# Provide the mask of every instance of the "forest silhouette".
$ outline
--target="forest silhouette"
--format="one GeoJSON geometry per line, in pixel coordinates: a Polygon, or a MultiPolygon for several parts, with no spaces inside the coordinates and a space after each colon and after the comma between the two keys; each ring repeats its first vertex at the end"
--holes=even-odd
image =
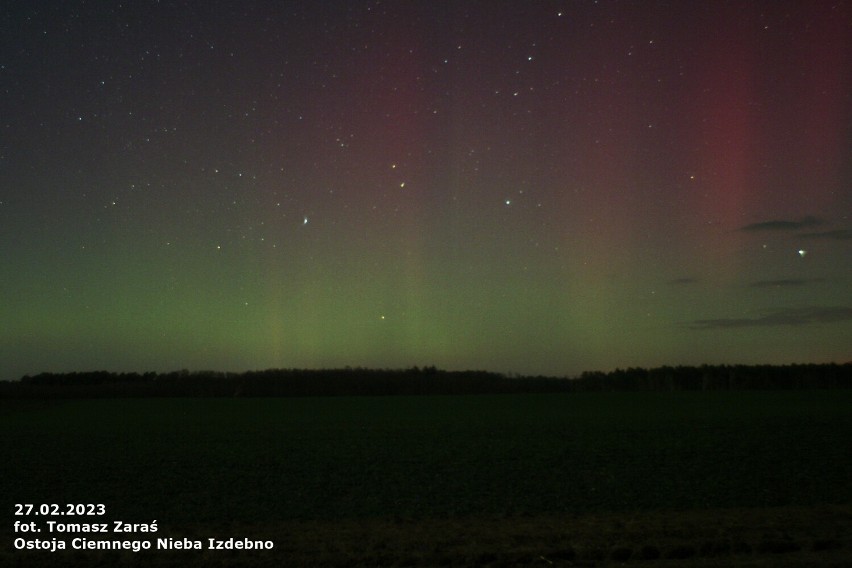
{"type": "Polygon", "coordinates": [[[843,389],[852,387],[852,363],[831,364],[758,365],[713,365],[618,369],[608,372],[586,372],[575,378],[509,375],[483,371],[447,371],[431,366],[399,370],[356,368],[310,370],[306,369],[272,369],[239,373],[183,370],[165,373],[117,373],[104,371],[57,373],[43,373],[0,384],[0,395],[11,398],[230,397],[276,397],[491,394],[612,391],[679,391],[843,389]]]}

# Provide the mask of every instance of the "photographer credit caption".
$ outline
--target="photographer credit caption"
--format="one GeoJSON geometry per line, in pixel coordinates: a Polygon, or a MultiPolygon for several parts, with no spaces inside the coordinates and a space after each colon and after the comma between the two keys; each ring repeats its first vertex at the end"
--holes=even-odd
{"type": "Polygon", "coordinates": [[[160,529],[157,519],[142,523],[117,520],[108,520],[106,506],[102,504],[15,504],[13,527],[15,549],[54,552],[64,550],[92,551],[119,550],[137,552],[155,550],[225,550],[229,551],[252,550],[270,550],[274,548],[274,541],[230,537],[226,538],[210,537],[199,539],[164,537],[157,533],[160,529]],[[75,517],[85,517],[85,522],[81,522],[75,517]]]}

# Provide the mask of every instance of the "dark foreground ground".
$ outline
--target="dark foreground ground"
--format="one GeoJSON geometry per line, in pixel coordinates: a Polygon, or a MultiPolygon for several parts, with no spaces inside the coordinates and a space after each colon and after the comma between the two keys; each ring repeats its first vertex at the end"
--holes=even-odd
{"type": "Polygon", "coordinates": [[[9,458],[0,475],[0,495],[5,495],[7,511],[0,566],[133,566],[137,565],[292,566],[852,566],[852,391],[788,391],[782,392],[664,393],[577,393],[541,395],[268,399],[0,400],[1,451],[9,458]],[[151,543],[153,550],[134,552],[71,551],[73,538],[99,539],[102,535],[48,531],[47,520],[68,523],[124,522],[156,525],[157,532],[107,533],[106,539],[151,543]],[[17,504],[103,503],[106,511],[101,517],[15,515],[17,504]],[[233,551],[208,549],[208,538],[272,541],[271,551],[233,551]],[[15,538],[20,546],[36,539],[65,541],[68,551],[16,550],[15,538]],[[201,542],[203,550],[156,550],[158,540],[201,542]],[[37,523],[38,535],[13,532],[14,521],[37,523]]]}

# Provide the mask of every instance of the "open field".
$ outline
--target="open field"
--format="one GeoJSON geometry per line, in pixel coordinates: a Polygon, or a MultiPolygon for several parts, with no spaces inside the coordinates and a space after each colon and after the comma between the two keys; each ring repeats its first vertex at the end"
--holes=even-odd
{"type": "MultiPolygon", "coordinates": [[[[228,565],[309,565],[597,565],[622,562],[659,565],[847,565],[852,557],[852,391],[787,391],[783,392],[616,393],[434,397],[343,397],[288,399],[145,399],[39,401],[0,401],[3,454],[11,457],[0,478],[0,494],[7,496],[7,537],[0,561],[3,565],[35,565],[47,559],[79,560],[82,565],[112,564],[118,554],[123,564],[227,560],[228,565]],[[13,503],[105,503],[107,520],[158,524],[157,534],[109,535],[110,539],[172,539],[242,538],[274,540],[273,551],[231,553],[220,551],[147,551],[131,553],[15,551],[11,545],[13,520],[38,520],[13,516],[13,503]]],[[[98,522],[92,516],[74,522],[98,522]]]]}

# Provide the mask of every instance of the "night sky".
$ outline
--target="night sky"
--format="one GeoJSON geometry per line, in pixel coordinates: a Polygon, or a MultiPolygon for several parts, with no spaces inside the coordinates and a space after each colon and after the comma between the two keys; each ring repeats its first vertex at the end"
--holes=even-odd
{"type": "Polygon", "coordinates": [[[0,18],[0,380],[46,371],[143,371],[418,366],[560,376],[619,367],[737,363],[847,362],[852,358],[852,3],[844,1],[645,2],[467,1],[453,2],[55,1],[5,1],[0,18]]]}

